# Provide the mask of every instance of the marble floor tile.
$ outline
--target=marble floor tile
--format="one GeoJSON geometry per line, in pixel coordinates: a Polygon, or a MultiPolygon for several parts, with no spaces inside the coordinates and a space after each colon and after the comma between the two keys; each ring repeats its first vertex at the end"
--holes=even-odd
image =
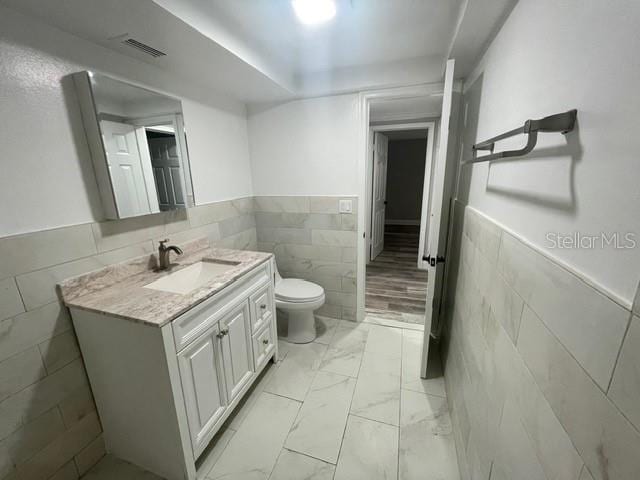
{"type": "Polygon", "coordinates": [[[264,391],[294,399],[300,401],[304,400],[305,396],[322,361],[328,346],[315,343],[310,343],[304,345],[292,344],[288,344],[288,352],[286,357],[278,366],[277,370],[264,388],[264,391]]]}
{"type": "Polygon", "coordinates": [[[208,447],[201,455],[196,465],[197,473],[197,480],[205,479],[215,464],[219,459],[235,433],[235,430],[231,428],[223,426],[220,431],[216,433],[208,447]]]}
{"type": "Polygon", "coordinates": [[[256,403],[266,386],[274,376],[279,366],[280,365],[269,362],[259,377],[254,383],[250,390],[247,392],[230,417],[226,421],[226,427],[234,430],[238,430],[240,426],[256,403]]]}
{"type": "Polygon", "coordinates": [[[368,335],[369,325],[363,328],[363,324],[355,324],[355,322],[343,322],[336,328],[334,335],[329,344],[331,347],[338,348],[345,348],[355,346],[361,346],[364,350],[368,335]],[[354,323],[354,326],[344,326],[348,323],[354,323]]]}
{"type": "Polygon", "coordinates": [[[455,446],[453,435],[434,435],[430,433],[425,422],[418,422],[407,426],[400,427],[399,454],[399,480],[423,480],[427,479],[450,480],[460,480],[460,475],[458,469],[455,446]]]}
{"type": "Polygon", "coordinates": [[[354,415],[376,421],[398,426],[399,424],[400,402],[400,375],[383,374],[370,370],[366,371],[362,371],[358,377],[350,412],[354,415]]]}
{"type": "MultiPolygon", "coordinates": [[[[197,480],[330,480],[334,478],[338,480],[427,480],[459,480],[455,447],[442,379],[437,377],[439,370],[437,349],[430,348],[436,357],[430,380],[419,379],[422,332],[363,323],[335,321],[326,323],[334,330],[332,335],[323,339],[328,345],[315,342],[302,345],[280,342],[281,361],[269,365],[215,438],[199,463],[197,480]]],[[[86,478],[90,480],[159,480],[156,476],[127,463],[111,458],[98,464],[86,478]]]]}
{"type": "Polygon", "coordinates": [[[269,480],[332,480],[334,477],[335,466],[317,459],[285,449],[283,449],[279,457],[269,480]]]}
{"type": "Polygon", "coordinates": [[[410,323],[397,320],[382,318],[367,314],[364,319],[363,323],[393,327],[403,329],[407,329],[420,331],[424,331],[424,325],[416,323],[410,323]]]}
{"type": "Polygon", "coordinates": [[[292,344],[286,341],[279,338],[278,341],[278,353],[279,357],[277,361],[282,362],[287,355],[289,351],[289,348],[292,344]]]}
{"type": "Polygon", "coordinates": [[[402,361],[401,357],[384,355],[376,352],[367,351],[365,350],[363,354],[360,369],[360,373],[371,371],[376,373],[383,374],[394,375],[400,377],[401,375],[401,365],[402,361]]]}
{"type": "Polygon", "coordinates": [[[221,479],[246,480],[267,480],[276,462],[288,433],[300,408],[300,403],[287,398],[262,392],[254,407],[233,437],[207,477],[212,480],[221,479]]]}
{"type": "Polygon", "coordinates": [[[364,344],[355,344],[340,348],[329,346],[320,366],[321,371],[333,373],[348,376],[354,378],[358,376],[359,371],[364,350],[364,344]]]}
{"type": "Polygon", "coordinates": [[[358,322],[350,320],[341,320],[338,326],[341,328],[346,328],[354,330],[367,331],[368,331],[371,325],[371,324],[366,323],[362,322],[358,322]]]}
{"type": "Polygon", "coordinates": [[[356,382],[354,378],[325,372],[318,372],[316,376],[285,443],[286,448],[301,453],[335,464],[339,453],[345,426],[356,382]]]}
{"type": "Polygon", "coordinates": [[[401,357],[402,345],[403,331],[400,329],[382,326],[372,325],[369,330],[365,346],[365,350],[383,354],[390,356],[394,356],[401,357]]]}
{"type": "Polygon", "coordinates": [[[335,480],[366,480],[379,479],[392,480],[397,479],[398,461],[398,428],[393,426],[353,416],[349,416],[342,447],[336,469],[335,480]]]}
{"type": "Polygon", "coordinates": [[[400,421],[400,426],[408,426],[420,422],[424,422],[432,434],[449,434],[453,431],[446,398],[407,390],[402,391],[400,421]]]}
{"type": "Polygon", "coordinates": [[[420,373],[423,337],[423,332],[408,330],[403,330],[402,355],[402,388],[404,389],[426,393],[446,397],[444,381],[441,371],[439,355],[436,348],[430,347],[429,361],[430,369],[427,379],[420,378],[420,373]]]}
{"type": "Polygon", "coordinates": [[[130,463],[120,459],[112,455],[106,455],[83,476],[83,480],[162,480],[160,477],[130,463]]]}
{"type": "Polygon", "coordinates": [[[317,334],[316,338],[314,342],[322,344],[329,344],[331,341],[340,322],[339,320],[327,317],[320,316],[316,316],[316,330],[317,334]]]}
{"type": "Polygon", "coordinates": [[[361,325],[354,322],[343,322],[342,321],[336,329],[321,365],[320,370],[327,372],[353,377],[357,377],[359,370],[362,357],[368,337],[368,326],[363,328],[361,325]],[[351,323],[354,325],[344,326],[347,323],[351,323]]]}
{"type": "Polygon", "coordinates": [[[414,480],[430,478],[441,480],[459,480],[458,466],[450,416],[445,398],[407,390],[403,390],[401,396],[400,432],[399,451],[399,480],[414,480]]]}

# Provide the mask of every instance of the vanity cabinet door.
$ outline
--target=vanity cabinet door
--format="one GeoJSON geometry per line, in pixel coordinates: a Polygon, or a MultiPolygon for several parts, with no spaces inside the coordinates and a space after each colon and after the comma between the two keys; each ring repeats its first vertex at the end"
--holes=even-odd
{"type": "Polygon", "coordinates": [[[213,428],[224,413],[226,405],[221,373],[218,367],[221,363],[221,353],[219,349],[219,329],[217,325],[196,340],[178,355],[181,380],[185,401],[194,455],[196,458],[208,443],[213,435],[213,428]]]}
{"type": "Polygon", "coordinates": [[[229,403],[231,403],[253,375],[253,358],[249,306],[249,301],[245,301],[222,318],[219,323],[221,338],[224,371],[229,403]]]}

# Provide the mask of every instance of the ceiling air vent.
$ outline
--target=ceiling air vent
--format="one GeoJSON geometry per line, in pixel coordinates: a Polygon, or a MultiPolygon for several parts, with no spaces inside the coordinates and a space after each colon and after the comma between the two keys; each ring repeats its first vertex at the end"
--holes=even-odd
{"type": "Polygon", "coordinates": [[[165,56],[167,54],[154,48],[130,37],[123,40],[122,43],[138,50],[142,52],[155,58],[165,56]]]}

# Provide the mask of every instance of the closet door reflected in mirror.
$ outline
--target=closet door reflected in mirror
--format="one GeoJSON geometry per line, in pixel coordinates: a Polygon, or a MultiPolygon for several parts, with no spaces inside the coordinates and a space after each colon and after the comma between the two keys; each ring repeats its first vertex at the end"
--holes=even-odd
{"type": "Polygon", "coordinates": [[[194,205],[194,201],[181,102],[177,99],[92,72],[79,72],[73,76],[79,98],[85,130],[91,151],[97,182],[106,218],[119,219],[178,209],[194,205]]]}

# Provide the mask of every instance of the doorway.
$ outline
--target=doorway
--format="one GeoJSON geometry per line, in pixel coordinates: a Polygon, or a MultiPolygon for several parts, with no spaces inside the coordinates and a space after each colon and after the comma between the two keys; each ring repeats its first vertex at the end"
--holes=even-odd
{"type": "Polygon", "coordinates": [[[371,166],[368,181],[371,185],[371,195],[367,203],[371,234],[367,254],[365,283],[365,315],[375,318],[415,325],[424,325],[427,284],[427,271],[422,258],[428,229],[426,225],[435,132],[436,122],[425,122],[401,123],[371,126],[371,166]]]}
{"type": "MultiPolygon", "coordinates": [[[[431,342],[438,338],[441,314],[445,311],[443,300],[446,296],[445,282],[446,256],[450,226],[449,209],[457,167],[456,131],[461,92],[461,82],[454,81],[455,59],[449,59],[446,63],[443,85],[434,84],[361,93],[359,102],[361,123],[360,134],[361,144],[358,168],[360,176],[360,198],[364,199],[365,208],[359,209],[358,232],[363,237],[357,248],[357,318],[361,321],[366,319],[365,295],[367,254],[372,235],[370,210],[372,190],[372,180],[373,157],[372,126],[379,127],[396,124],[400,121],[418,121],[430,118],[439,118],[438,139],[436,146],[430,141],[437,154],[433,156],[432,175],[425,185],[429,185],[428,194],[423,196],[423,202],[429,200],[421,215],[421,230],[427,227],[424,217],[428,215],[428,242],[424,248],[419,248],[419,253],[423,253],[428,272],[427,291],[423,329],[422,356],[419,375],[426,377],[431,342]],[[373,123],[373,108],[376,103],[391,105],[403,104],[409,108],[400,112],[390,112],[393,121],[384,121],[373,123]],[[423,106],[437,104],[439,113],[435,115],[416,115],[414,107],[421,99],[423,106]],[[407,117],[407,110],[411,116],[407,117]]],[[[406,328],[406,323],[398,322],[397,327],[406,328]]],[[[393,128],[378,128],[382,130],[393,128]]]]}

